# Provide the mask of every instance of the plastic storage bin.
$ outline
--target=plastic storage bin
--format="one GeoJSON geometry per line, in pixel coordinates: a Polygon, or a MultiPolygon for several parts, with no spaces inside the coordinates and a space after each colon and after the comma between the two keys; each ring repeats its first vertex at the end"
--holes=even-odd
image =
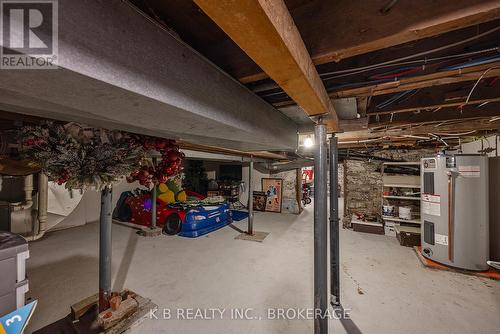
{"type": "Polygon", "coordinates": [[[18,235],[8,232],[0,231],[0,273],[2,273],[2,278],[0,281],[0,316],[11,312],[24,305],[25,301],[25,295],[28,291],[29,285],[26,276],[26,260],[29,256],[28,245],[25,239],[18,235]]]}

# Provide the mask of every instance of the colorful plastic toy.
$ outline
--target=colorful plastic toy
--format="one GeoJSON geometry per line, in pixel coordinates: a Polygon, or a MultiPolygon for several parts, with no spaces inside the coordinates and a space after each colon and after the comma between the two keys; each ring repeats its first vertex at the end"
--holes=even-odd
{"type": "MultiPolygon", "coordinates": [[[[181,236],[194,238],[209,233],[225,226],[232,222],[232,214],[227,203],[205,206],[201,205],[195,201],[184,203],[179,201],[171,202],[173,191],[161,187],[157,202],[157,226],[162,227],[164,234],[171,235],[179,234],[181,236]]],[[[143,226],[150,226],[151,222],[152,198],[149,192],[140,191],[139,193],[125,192],[121,195],[120,199],[117,204],[117,208],[114,216],[121,220],[143,226]]],[[[203,200],[204,196],[193,192],[183,191],[183,196],[180,191],[177,195],[178,199],[183,199],[182,196],[203,200]]]]}

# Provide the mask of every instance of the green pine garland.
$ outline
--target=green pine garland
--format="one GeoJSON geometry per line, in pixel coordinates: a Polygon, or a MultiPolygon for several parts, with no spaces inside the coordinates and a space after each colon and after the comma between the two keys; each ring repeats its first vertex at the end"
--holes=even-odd
{"type": "Polygon", "coordinates": [[[62,184],[69,189],[83,189],[89,187],[95,187],[100,189],[116,181],[120,178],[139,168],[141,160],[145,157],[145,151],[138,137],[121,131],[112,131],[87,127],[74,123],[64,125],[52,122],[45,122],[40,125],[23,127],[20,132],[20,140],[22,144],[22,152],[25,158],[31,160],[33,165],[40,167],[50,180],[62,184]]]}

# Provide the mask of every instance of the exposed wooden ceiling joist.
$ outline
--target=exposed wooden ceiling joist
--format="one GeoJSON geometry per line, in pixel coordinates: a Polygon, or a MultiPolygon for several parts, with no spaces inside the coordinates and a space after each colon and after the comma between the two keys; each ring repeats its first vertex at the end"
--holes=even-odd
{"type": "Polygon", "coordinates": [[[357,105],[358,113],[361,117],[365,117],[367,113],[368,103],[368,98],[364,96],[356,99],[357,101],[357,105]]]}
{"type": "Polygon", "coordinates": [[[235,1],[194,0],[197,5],[256,63],[310,116],[329,114],[328,126],[332,130],[337,130],[338,122],[336,113],[296,26],[284,2],[280,1],[268,1],[264,0],[254,1],[243,0],[235,1]]]}
{"type": "Polygon", "coordinates": [[[468,105],[464,106],[460,109],[455,106],[440,109],[434,112],[430,111],[424,111],[416,113],[409,113],[388,115],[380,116],[382,117],[379,122],[373,122],[368,124],[369,128],[381,127],[381,126],[414,125],[430,122],[473,119],[481,117],[491,117],[500,115],[500,103],[489,103],[479,108],[477,105],[468,105]]]}
{"type": "MultiPolygon", "coordinates": [[[[406,113],[418,111],[423,111],[427,110],[448,108],[457,107],[465,107],[464,102],[466,101],[461,101],[463,102],[446,103],[430,105],[421,105],[400,109],[396,109],[385,111],[371,113],[368,115],[389,115],[393,114],[406,113]]],[[[496,102],[500,102],[500,96],[495,98],[477,99],[469,100],[467,105],[476,105],[496,102]]],[[[498,111],[500,115],[500,108],[499,107],[498,111]]]]}
{"type": "Polygon", "coordinates": [[[402,134],[401,130],[392,129],[380,131],[360,131],[343,134],[338,134],[339,142],[339,147],[344,148],[349,147],[353,148],[360,147],[377,146],[389,143],[393,141],[399,142],[404,141],[414,145],[415,141],[429,137],[430,133],[442,136],[456,136],[457,134],[463,136],[478,136],[484,134],[486,131],[496,133],[500,128],[500,121],[490,122],[491,118],[483,118],[479,119],[467,120],[460,122],[451,122],[448,124],[440,124],[441,122],[422,124],[418,126],[407,127],[402,134]]]}
{"type": "Polygon", "coordinates": [[[437,72],[425,75],[416,76],[388,82],[355,88],[332,92],[328,94],[334,98],[356,97],[363,96],[374,96],[395,93],[409,90],[455,83],[473,80],[476,80],[483,75],[484,78],[500,76],[500,62],[493,62],[495,63],[485,64],[459,69],[437,72]]]}
{"type": "Polygon", "coordinates": [[[500,102],[500,84],[489,85],[486,79],[483,84],[479,84],[472,92],[473,82],[467,85],[460,84],[456,85],[448,85],[437,87],[433,87],[420,90],[406,100],[394,102],[386,106],[382,105],[388,101],[388,96],[372,97],[371,107],[367,115],[386,115],[419,111],[434,111],[438,109],[454,107],[461,107],[466,105],[477,105],[496,102],[500,102]]]}
{"type": "MultiPolygon", "coordinates": [[[[454,120],[448,120],[448,122],[437,121],[433,122],[427,122],[419,124],[411,124],[404,126],[400,126],[404,129],[403,133],[400,129],[394,129],[384,130],[389,132],[393,131],[399,135],[415,135],[431,133],[450,133],[454,134],[474,131],[495,130],[500,129],[500,121],[491,122],[492,118],[490,117],[481,117],[476,119],[454,120]]],[[[381,133],[379,129],[379,132],[373,132],[376,133],[381,133]]]]}
{"type": "MultiPolygon", "coordinates": [[[[397,3],[391,11],[384,16],[380,12],[382,1],[311,1],[305,4],[295,4],[290,0],[286,2],[291,8],[291,12],[308,47],[314,64],[318,65],[359,55],[424,38],[433,36],[500,18],[500,3],[496,0],[469,1],[465,0],[448,1],[428,0],[397,3]],[[318,17],[312,22],[306,19],[312,16],[318,17]]],[[[266,74],[261,72],[237,77],[243,83],[249,83],[267,78],[266,74]]]]}

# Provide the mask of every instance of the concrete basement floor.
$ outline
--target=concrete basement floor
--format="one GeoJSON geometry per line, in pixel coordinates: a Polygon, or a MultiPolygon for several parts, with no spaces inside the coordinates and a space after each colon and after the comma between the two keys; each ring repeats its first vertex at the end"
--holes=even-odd
{"type": "MultiPolygon", "coordinates": [[[[143,238],[136,235],[133,229],[117,225],[113,225],[113,273],[115,290],[127,287],[151,299],[162,308],[227,308],[224,320],[148,320],[129,332],[134,334],[145,333],[261,333],[313,333],[313,322],[309,320],[230,320],[228,315],[231,308],[252,308],[255,315],[264,319],[268,308],[313,308],[313,206],[309,206],[300,216],[256,212],[255,225],[257,230],[272,232],[263,243],[235,240],[238,232],[228,227],[197,239],[174,237],[143,238]]],[[[437,271],[423,267],[411,249],[399,245],[395,238],[341,230],[342,286],[343,306],[351,309],[351,317],[363,333],[500,333],[500,282],[456,273],[437,271]]],[[[31,257],[28,263],[28,273],[30,281],[30,297],[40,301],[26,333],[44,326],[66,315],[71,304],[97,292],[98,276],[98,224],[94,223],[81,227],[50,233],[43,239],[30,245],[31,257]]],[[[330,333],[344,333],[338,320],[331,320],[330,333]]],[[[244,221],[235,224],[242,228],[246,225],[244,221]]]]}

